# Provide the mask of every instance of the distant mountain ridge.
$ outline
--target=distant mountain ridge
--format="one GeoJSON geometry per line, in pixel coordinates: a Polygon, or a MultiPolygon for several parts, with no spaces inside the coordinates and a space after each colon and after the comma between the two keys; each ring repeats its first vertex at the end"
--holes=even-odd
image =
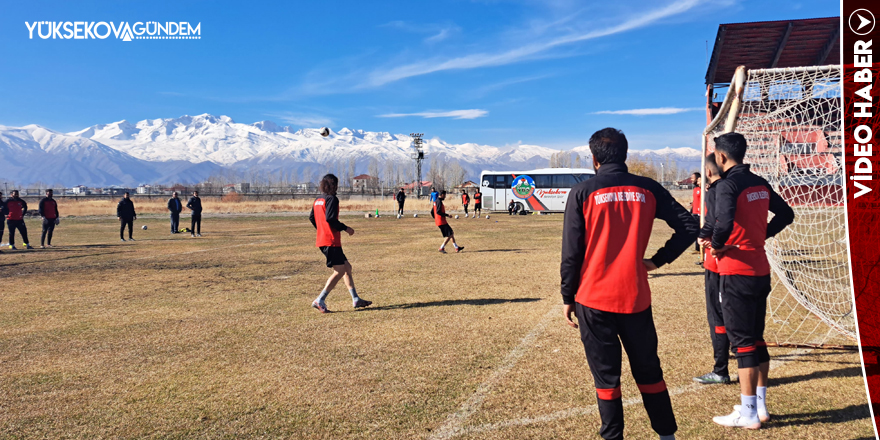
{"type": "MultiPolygon", "coordinates": [[[[365,172],[371,159],[411,164],[411,138],[407,135],[342,128],[323,138],[317,128],[294,129],[267,121],[245,124],[234,122],[229,116],[202,115],[163,119],[149,119],[133,123],[124,120],[108,124],[100,124],[70,133],[60,133],[35,125],[20,127],[0,126],[0,177],[22,184],[36,183],[98,186],[109,185],[133,186],[143,183],[196,183],[224,170],[275,173],[280,172],[314,175],[326,171],[329,165],[355,159],[357,172],[365,172]]],[[[425,140],[425,149],[429,157],[458,161],[466,171],[469,178],[476,178],[482,169],[527,169],[546,167],[550,156],[560,150],[534,145],[519,145],[498,147],[473,143],[451,144],[436,138],[425,140]]],[[[672,161],[680,167],[699,166],[700,151],[689,148],[630,151],[630,155],[653,161],[672,161]]],[[[579,146],[570,150],[581,155],[585,166],[590,164],[588,146],[579,146]]]]}

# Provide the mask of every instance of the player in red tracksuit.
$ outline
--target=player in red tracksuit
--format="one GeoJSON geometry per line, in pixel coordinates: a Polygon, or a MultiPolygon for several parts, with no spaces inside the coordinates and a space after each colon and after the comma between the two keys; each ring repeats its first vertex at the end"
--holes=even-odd
{"type": "MultiPolygon", "coordinates": [[[[695,186],[693,189],[692,197],[691,212],[695,219],[699,222],[701,214],[701,193],[702,177],[699,172],[695,172],[690,176],[695,186]]],[[[700,250],[700,246],[699,243],[695,243],[695,253],[699,254],[700,250]]]]}
{"type": "Polygon", "coordinates": [[[14,237],[16,229],[20,232],[24,245],[26,249],[33,249],[28,240],[26,224],[23,219],[24,214],[28,209],[27,204],[23,199],[19,198],[19,190],[13,190],[10,197],[4,202],[7,213],[7,224],[9,231],[9,249],[15,249],[14,237]]]}
{"type": "Polygon", "coordinates": [[[462,203],[466,219],[468,216],[468,207],[470,202],[470,198],[466,191],[463,190],[461,195],[462,203]]]}
{"type": "Polygon", "coordinates": [[[52,247],[51,243],[55,226],[59,223],[60,216],[58,211],[57,202],[53,197],[53,189],[46,189],[46,197],[41,200],[39,204],[39,208],[38,212],[42,219],[42,223],[41,248],[52,247]],[[46,240],[48,236],[48,241],[46,240]]]}
{"type": "Polygon", "coordinates": [[[707,156],[705,174],[707,181],[707,188],[705,194],[706,207],[705,212],[705,221],[698,235],[698,243],[704,247],[705,290],[707,317],[713,349],[714,366],[712,372],[693,378],[697,383],[707,384],[730,383],[729,365],[729,342],[723,320],[722,303],[719,293],[719,284],[720,280],[716,260],[710,255],[711,239],[715,222],[714,212],[715,192],[715,187],[720,178],[720,172],[715,161],[714,153],[707,156]]]}
{"type": "Polygon", "coordinates": [[[714,189],[715,205],[714,211],[715,223],[711,239],[711,256],[716,258],[720,277],[719,289],[722,300],[723,321],[730,343],[736,352],[741,395],[741,406],[735,406],[731,415],[714,417],[715,422],[724,426],[759,429],[762,421],[770,420],[766,407],[766,391],[770,358],[763,336],[768,295],[771,290],[770,268],[764,248],[765,240],[779,233],[794,220],[794,212],[782,198],[775,192],[767,181],[751,172],[749,165],[743,164],[747,146],[746,138],[738,133],[728,133],[715,138],[715,160],[723,176],[714,189]],[[775,213],[773,218],[767,223],[769,212],[775,213]]]}
{"type": "Polygon", "coordinates": [[[355,231],[338,220],[339,208],[339,202],[336,196],[338,185],[338,178],[332,174],[326,174],[320,182],[320,189],[323,194],[314,201],[313,206],[309,219],[317,231],[316,245],[326,257],[326,265],[334,271],[327,281],[319,296],[313,301],[312,306],[322,313],[329,313],[325,300],[340,279],[343,280],[351,295],[354,309],[367,307],[373,302],[360,299],[357,293],[352,276],[352,267],[342,250],[341,243],[341,231],[347,232],[351,236],[355,231]]]}
{"type": "Polygon", "coordinates": [[[482,194],[478,188],[477,191],[474,195],[473,197],[474,201],[474,214],[473,218],[479,218],[480,215],[482,210],[482,194]]]}
{"type": "Polygon", "coordinates": [[[445,247],[451,239],[457,252],[461,252],[464,248],[464,246],[459,246],[456,242],[452,228],[448,224],[446,218],[450,216],[446,212],[443,203],[446,196],[446,191],[442,190],[439,194],[433,206],[431,213],[432,217],[434,217],[435,223],[439,228],[444,239],[439,250],[440,253],[446,254],[445,247]]]}
{"type": "Polygon", "coordinates": [[[607,127],[593,134],[589,142],[596,173],[595,177],[575,185],[569,194],[564,217],[561,268],[561,289],[564,305],[564,316],[570,326],[579,329],[596,390],[601,422],[600,436],[610,440],[623,439],[624,423],[620,384],[621,366],[621,342],[626,352],[653,429],[664,439],[673,439],[677,426],[657,352],[658,342],[651,309],[651,293],[646,273],[675,260],[695,239],[699,226],[690,214],[658,183],[651,179],[630,174],[625,163],[628,144],[623,132],[607,127]],[[645,257],[655,218],[663,219],[674,231],[672,236],[649,260],[645,257]],[[578,324],[572,321],[572,313],[576,313],[578,324]]]}

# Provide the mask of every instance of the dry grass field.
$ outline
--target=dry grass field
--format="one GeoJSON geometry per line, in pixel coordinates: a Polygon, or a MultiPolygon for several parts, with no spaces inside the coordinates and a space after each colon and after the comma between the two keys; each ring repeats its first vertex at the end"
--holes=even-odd
{"type": "MultiPolygon", "coordinates": [[[[55,249],[0,253],[3,285],[0,295],[0,438],[89,438],[510,439],[597,438],[599,423],[593,386],[577,331],[563,324],[558,288],[561,215],[450,220],[464,253],[438,254],[441,236],[429,217],[366,219],[353,215],[341,219],[356,229],[356,235],[342,238],[362,297],[375,302],[369,309],[353,311],[348,293],[340,286],[328,299],[332,314],[321,315],[309,306],[329,274],[314,243],[314,229],[303,216],[213,216],[208,211],[203,222],[203,239],[169,235],[166,216],[145,216],[136,221],[136,242],[119,243],[115,218],[66,218],[56,230],[55,249]]],[[[702,272],[693,263],[695,256],[688,254],[651,276],[661,356],[682,439],[866,439],[874,436],[857,352],[771,348],[773,359],[768,403],[775,418],[759,432],[742,432],[714,425],[710,417],[728,413],[739,398],[737,385],[699,386],[690,379],[710,370],[711,349],[705,315],[702,272]]],[[[625,363],[623,392],[629,439],[655,438],[625,363]]],[[[649,253],[667,240],[669,228],[657,222],[649,253]]],[[[30,221],[32,242],[38,242],[37,221],[30,221]]]]}

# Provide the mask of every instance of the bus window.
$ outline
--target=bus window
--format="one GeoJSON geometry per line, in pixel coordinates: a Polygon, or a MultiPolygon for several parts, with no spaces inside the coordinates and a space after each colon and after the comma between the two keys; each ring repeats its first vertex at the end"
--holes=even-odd
{"type": "Polygon", "coordinates": [[[510,188],[512,183],[512,176],[506,175],[496,175],[495,178],[493,187],[499,189],[510,188]]]}
{"type": "Polygon", "coordinates": [[[592,175],[594,174],[577,174],[573,176],[577,181],[578,182],[582,182],[594,176],[592,175]]]}
{"type": "Polygon", "coordinates": [[[558,175],[553,175],[553,188],[570,188],[574,186],[578,181],[573,174],[560,174],[558,175]]]}
{"type": "Polygon", "coordinates": [[[535,183],[535,187],[541,189],[552,188],[552,175],[531,175],[535,183]]]}

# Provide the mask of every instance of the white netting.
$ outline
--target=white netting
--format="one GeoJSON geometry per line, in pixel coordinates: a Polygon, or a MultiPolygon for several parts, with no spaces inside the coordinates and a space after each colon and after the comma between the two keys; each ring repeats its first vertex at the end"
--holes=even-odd
{"type": "MultiPolygon", "coordinates": [[[[793,224],[766,245],[768,258],[774,273],[774,290],[768,302],[770,318],[767,329],[768,341],[799,344],[840,344],[855,341],[855,326],[849,277],[846,241],[842,155],[840,66],[751,70],[746,74],[735,130],[747,138],[749,146],[746,158],[752,171],[768,180],[773,187],[795,210],[796,216],[793,224]]],[[[707,137],[707,150],[714,151],[713,138],[726,130],[722,121],[707,137]]],[[[737,112],[736,103],[721,108],[724,113],[737,112]]],[[[735,93],[736,84],[732,84],[729,93],[735,93]]],[[[718,114],[723,122],[729,114],[718,114]]]]}

